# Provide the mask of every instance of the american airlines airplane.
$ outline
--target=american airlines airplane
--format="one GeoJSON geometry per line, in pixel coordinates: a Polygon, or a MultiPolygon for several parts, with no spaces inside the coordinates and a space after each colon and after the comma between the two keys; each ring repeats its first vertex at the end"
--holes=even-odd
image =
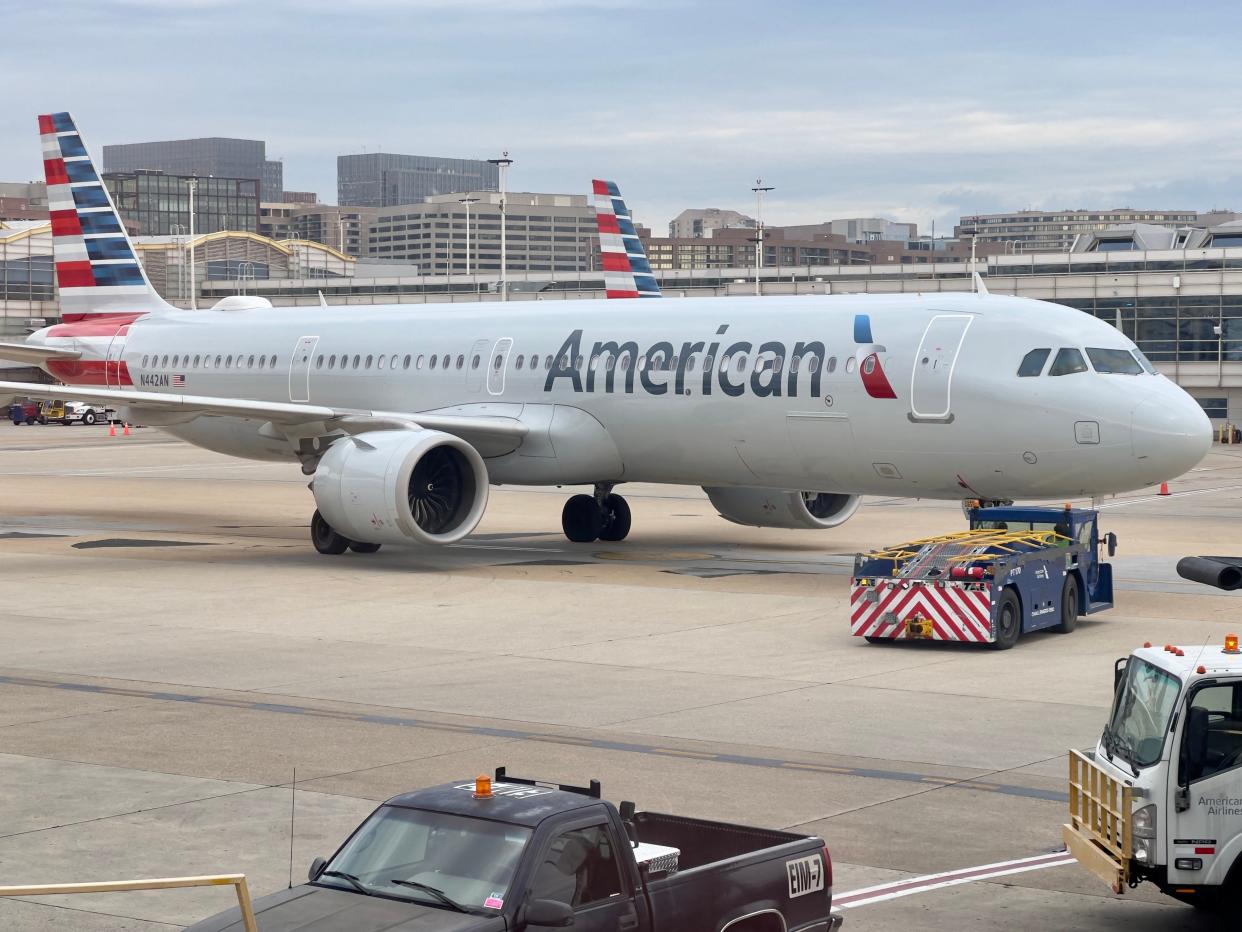
{"type": "MultiPolygon", "coordinates": [[[[451,544],[472,532],[484,512],[490,484],[582,485],[594,491],[569,497],[562,512],[563,531],[571,541],[620,540],[630,531],[630,509],[616,487],[634,481],[701,485],[723,518],[752,527],[827,529],[850,519],[864,494],[949,499],[1047,499],[1123,492],[1175,477],[1200,462],[1211,442],[1210,423],[1196,401],[1158,372],[1120,331],[1073,308],[987,293],[776,297],[360,306],[277,309],[261,298],[224,298],[212,310],[181,311],[153,291],[69,113],[39,117],[63,322],[0,349],[4,358],[36,363],[71,388],[2,382],[0,393],[102,400],[121,407],[127,420],[160,427],[193,444],[238,457],[295,462],[312,478],[311,539],[320,553],[373,552],[385,543],[451,544]]],[[[660,296],[616,185],[595,182],[608,296],[660,296]]]]}

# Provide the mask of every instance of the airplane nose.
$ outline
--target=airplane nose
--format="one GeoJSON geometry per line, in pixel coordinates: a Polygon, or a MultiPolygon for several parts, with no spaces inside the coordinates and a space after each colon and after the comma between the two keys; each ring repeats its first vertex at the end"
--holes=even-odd
{"type": "Polygon", "coordinates": [[[1208,452],[1213,441],[1210,421],[1200,405],[1179,388],[1176,394],[1166,394],[1143,401],[1133,409],[1131,436],[1133,454],[1146,481],[1152,483],[1176,478],[1198,464],[1208,452]]]}

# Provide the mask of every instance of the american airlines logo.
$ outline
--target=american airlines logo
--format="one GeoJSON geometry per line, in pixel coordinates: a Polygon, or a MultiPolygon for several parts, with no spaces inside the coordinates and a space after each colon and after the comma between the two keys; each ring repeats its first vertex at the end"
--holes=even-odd
{"type": "MultiPolygon", "coordinates": [[[[717,390],[726,396],[737,397],[749,393],[759,397],[798,397],[802,388],[809,387],[810,397],[820,397],[822,376],[828,356],[823,341],[796,341],[791,348],[779,341],[768,341],[757,345],[749,341],[725,342],[729,324],[721,324],[712,341],[683,342],[679,348],[669,341],[658,341],[642,350],[636,341],[596,341],[585,355],[582,329],[574,330],[559,348],[545,381],[544,392],[551,392],[559,380],[566,379],[575,393],[634,393],[636,385],[649,395],[690,394],[689,384],[697,384],[702,395],[708,396],[717,390]],[[754,353],[759,361],[746,375],[743,365],[735,366],[731,361],[754,353]]],[[[872,398],[893,399],[897,397],[883,369],[880,357],[887,349],[873,340],[869,315],[859,314],[854,319],[854,337],[858,347],[846,371],[857,368],[865,390],[872,398]]]]}
{"type": "MultiPolygon", "coordinates": [[[[634,393],[636,384],[649,395],[690,394],[689,383],[696,383],[705,397],[717,390],[734,398],[748,392],[758,397],[798,397],[801,385],[808,379],[811,397],[819,397],[827,350],[821,341],[795,342],[791,351],[783,342],[769,341],[755,346],[750,340],[727,343],[723,340],[683,342],[679,348],[667,341],[657,341],[642,351],[636,341],[595,341],[588,356],[583,355],[582,329],[572,331],[560,348],[545,381],[544,392],[551,392],[559,379],[567,379],[575,393],[634,393]],[[767,362],[754,366],[748,375],[731,362],[739,357],[748,357],[752,352],[767,362]],[[788,363],[778,369],[773,360],[782,359],[788,363]]],[[[724,337],[730,325],[722,324],[715,333],[718,338],[724,337]]]]}

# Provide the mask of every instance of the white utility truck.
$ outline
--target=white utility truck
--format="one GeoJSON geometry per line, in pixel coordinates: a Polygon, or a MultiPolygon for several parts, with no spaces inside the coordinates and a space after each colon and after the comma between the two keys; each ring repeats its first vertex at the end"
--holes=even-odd
{"type": "Polygon", "coordinates": [[[1115,893],[1148,880],[1174,898],[1206,908],[1235,908],[1242,893],[1242,656],[1237,635],[1229,634],[1220,643],[1182,647],[1145,645],[1116,663],[1115,695],[1110,719],[1093,751],[1069,753],[1069,823],[1062,828],[1067,847],[1082,865],[1110,884],[1115,893]]]}

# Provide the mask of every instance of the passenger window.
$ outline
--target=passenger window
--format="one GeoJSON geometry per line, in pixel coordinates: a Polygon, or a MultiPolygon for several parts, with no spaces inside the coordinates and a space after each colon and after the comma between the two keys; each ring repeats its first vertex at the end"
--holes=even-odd
{"type": "Polygon", "coordinates": [[[796,355],[791,357],[789,371],[796,374],[799,371],[800,357],[796,355]]]}
{"type": "Polygon", "coordinates": [[[515,366],[519,370],[523,368],[524,358],[524,354],[520,354],[516,357],[515,366]]]}
{"type": "Polygon", "coordinates": [[[1040,375],[1047,359],[1051,352],[1050,348],[1039,348],[1029,352],[1023,357],[1017,373],[1019,377],[1036,377],[1040,375]]]}
{"type": "Polygon", "coordinates": [[[620,366],[621,371],[628,371],[631,366],[631,355],[627,353],[627,354],[621,357],[620,366]]]}
{"type": "Polygon", "coordinates": [[[331,370],[335,368],[335,363],[336,359],[335,354],[331,354],[328,359],[328,369],[331,370]]]}
{"type": "Polygon", "coordinates": [[[404,358],[403,363],[403,368],[407,370],[410,368],[411,356],[407,354],[404,358]]]}
{"type": "MultiPolygon", "coordinates": [[[[772,366],[772,370],[778,374],[782,371],[784,363],[784,357],[778,355],[773,359],[772,366]]],[[[835,368],[835,357],[832,361],[832,367],[835,368]]]]}
{"type": "Polygon", "coordinates": [[[352,368],[356,370],[359,368],[361,359],[360,355],[355,354],[352,361],[352,368]]]}
{"type": "MultiPolygon", "coordinates": [[[[389,367],[391,371],[397,368],[398,356],[395,354],[390,357],[389,367]]],[[[408,367],[408,356],[407,358],[407,369],[408,367]]]]}
{"type": "MultiPolygon", "coordinates": [[[[856,366],[856,359],[853,357],[847,357],[845,364],[845,373],[854,373],[856,366]]],[[[809,367],[811,372],[814,372],[814,369],[809,367]]]]}
{"type": "Polygon", "coordinates": [[[463,368],[465,361],[464,355],[458,355],[457,360],[456,368],[459,370],[463,368]]]}
{"type": "Polygon", "coordinates": [[[269,361],[269,368],[275,368],[277,360],[276,356],[274,354],[269,361]]]}
{"type": "Polygon", "coordinates": [[[474,369],[478,369],[480,362],[480,357],[477,353],[472,357],[471,368],[474,369]]]}
{"type": "Polygon", "coordinates": [[[437,358],[438,358],[436,354],[432,354],[430,358],[430,368],[435,370],[437,363],[437,358]]]}
{"type": "Polygon", "coordinates": [[[201,357],[198,355],[194,355],[193,361],[192,368],[198,368],[200,363],[201,357]]]}
{"type": "Polygon", "coordinates": [[[1076,348],[1060,348],[1057,353],[1049,372],[1049,376],[1062,376],[1087,371],[1087,365],[1080,351],[1076,348]]]}
{"type": "Polygon", "coordinates": [[[247,364],[247,368],[253,368],[255,363],[256,358],[254,355],[250,355],[247,364]]]}
{"type": "Polygon", "coordinates": [[[807,371],[812,374],[816,373],[818,371],[820,364],[820,360],[818,356],[810,356],[807,362],[807,371]]]}
{"type": "MultiPolygon", "coordinates": [[[[267,357],[263,355],[260,356],[258,365],[260,369],[266,368],[267,357]]],[[[318,358],[317,367],[321,367],[323,362],[323,357],[321,354],[318,358]]],[[[197,364],[197,357],[196,359],[196,366],[197,364]]]]}
{"type": "Polygon", "coordinates": [[[225,363],[226,367],[231,367],[233,358],[230,354],[226,358],[225,363]]]}
{"type": "Polygon", "coordinates": [[[172,368],[179,368],[179,359],[180,359],[179,355],[174,355],[172,358],[172,368]]]}
{"type": "Polygon", "coordinates": [[[1236,683],[1204,687],[1194,693],[1186,722],[1181,759],[1182,776],[1188,782],[1201,780],[1242,765],[1242,685],[1236,683]]]}
{"type": "Polygon", "coordinates": [[[149,358],[149,353],[143,356],[141,364],[144,368],[148,366],[149,358]]]}
{"type": "Polygon", "coordinates": [[[574,362],[574,368],[580,370],[583,368],[583,355],[577,355],[574,362]]]}
{"type": "Polygon", "coordinates": [[[365,361],[364,368],[368,370],[370,369],[372,365],[373,359],[372,355],[366,355],[365,361]]]}
{"type": "Polygon", "coordinates": [[[835,372],[836,367],[837,363],[836,357],[830,357],[827,363],[826,371],[830,373],[835,372]]]}
{"type": "Polygon", "coordinates": [[[614,369],[616,364],[616,356],[609,355],[606,360],[605,366],[606,370],[610,371],[614,369]]]}
{"type": "Polygon", "coordinates": [[[601,825],[565,832],[555,838],[544,852],[531,883],[531,899],[548,899],[568,904],[577,910],[620,896],[622,892],[621,876],[616,855],[606,827],[601,825]]]}
{"type": "Polygon", "coordinates": [[[415,369],[421,370],[423,366],[424,358],[423,354],[419,354],[415,360],[415,369]]]}
{"type": "Polygon", "coordinates": [[[737,356],[736,371],[740,373],[745,369],[747,357],[744,353],[737,356]]]}
{"type": "Polygon", "coordinates": [[[551,353],[544,358],[544,369],[550,371],[553,357],[551,353]]]}
{"type": "Polygon", "coordinates": [[[217,355],[215,358],[215,366],[217,369],[221,367],[221,356],[217,355]]]}

